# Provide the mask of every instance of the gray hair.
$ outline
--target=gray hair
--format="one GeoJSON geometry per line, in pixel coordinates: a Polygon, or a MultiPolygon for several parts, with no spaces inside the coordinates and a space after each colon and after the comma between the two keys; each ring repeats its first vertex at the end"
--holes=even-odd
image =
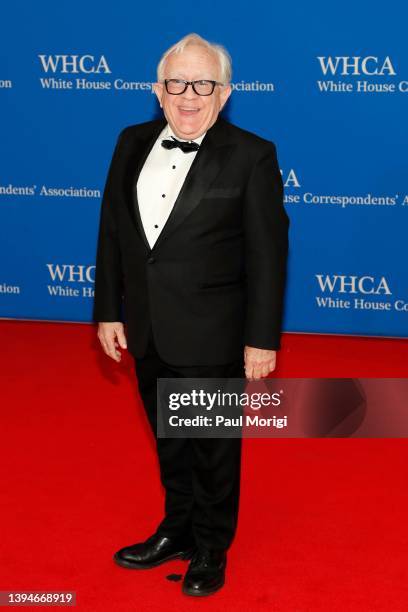
{"type": "Polygon", "coordinates": [[[211,43],[195,33],[192,33],[187,35],[168,49],[162,56],[157,68],[157,78],[159,82],[164,80],[164,74],[165,64],[169,56],[174,53],[181,53],[188,46],[193,45],[197,45],[205,48],[216,57],[219,65],[220,73],[220,78],[223,84],[227,84],[230,83],[232,75],[232,60],[227,50],[222,45],[214,43],[211,43]]]}

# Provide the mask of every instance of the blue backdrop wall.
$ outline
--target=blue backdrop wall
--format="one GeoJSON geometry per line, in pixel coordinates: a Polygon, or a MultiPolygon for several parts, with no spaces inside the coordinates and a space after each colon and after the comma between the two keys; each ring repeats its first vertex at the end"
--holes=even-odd
{"type": "Polygon", "coordinates": [[[151,87],[161,52],[190,31],[225,45],[234,59],[233,93],[225,113],[228,119],[275,142],[285,185],[286,208],[291,220],[291,242],[284,330],[389,336],[408,336],[408,294],[406,245],[408,211],[407,152],[408,58],[406,40],[407,4],[390,1],[380,9],[370,1],[333,3],[293,1],[289,3],[201,1],[180,4],[159,0],[153,3],[77,1],[4,3],[1,8],[0,67],[0,317],[88,322],[91,318],[95,254],[100,204],[106,173],[117,135],[124,126],[152,119],[158,111],[151,87]]]}

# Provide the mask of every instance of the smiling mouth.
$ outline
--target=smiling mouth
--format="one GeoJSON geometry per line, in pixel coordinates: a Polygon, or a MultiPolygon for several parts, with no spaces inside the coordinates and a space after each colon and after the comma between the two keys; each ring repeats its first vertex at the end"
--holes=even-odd
{"type": "Polygon", "coordinates": [[[184,107],[178,107],[178,108],[181,113],[190,115],[198,113],[200,109],[196,108],[184,107]]]}

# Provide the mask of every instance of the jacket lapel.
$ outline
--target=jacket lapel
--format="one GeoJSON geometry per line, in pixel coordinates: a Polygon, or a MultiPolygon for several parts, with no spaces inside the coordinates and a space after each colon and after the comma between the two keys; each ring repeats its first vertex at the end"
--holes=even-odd
{"type": "Polygon", "coordinates": [[[166,125],[165,119],[154,122],[151,131],[144,135],[136,138],[132,144],[126,164],[124,182],[125,180],[125,200],[128,207],[131,218],[139,234],[149,252],[151,249],[145,234],[140,214],[138,202],[136,185],[142,168],[152,148],[160,133],[166,125]]]}
{"type": "Polygon", "coordinates": [[[224,130],[224,124],[219,118],[216,123],[208,131],[192,164],[171,212],[160,234],[153,247],[153,250],[162,244],[168,237],[200,203],[201,200],[216,178],[226,161],[234,145],[228,142],[227,139],[222,138],[222,134],[224,130]]]}

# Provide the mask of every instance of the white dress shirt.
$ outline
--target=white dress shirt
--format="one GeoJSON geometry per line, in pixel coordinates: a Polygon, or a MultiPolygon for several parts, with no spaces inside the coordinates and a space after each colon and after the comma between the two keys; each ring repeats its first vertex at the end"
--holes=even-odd
{"type": "MultiPolygon", "coordinates": [[[[163,228],[172,210],[185,179],[196,155],[197,151],[185,153],[179,148],[167,149],[161,145],[162,140],[173,137],[179,140],[167,124],[153,146],[140,173],[137,184],[137,195],[140,214],[145,234],[149,243],[152,248],[163,228]]],[[[200,145],[206,133],[193,141],[200,145]]]]}

